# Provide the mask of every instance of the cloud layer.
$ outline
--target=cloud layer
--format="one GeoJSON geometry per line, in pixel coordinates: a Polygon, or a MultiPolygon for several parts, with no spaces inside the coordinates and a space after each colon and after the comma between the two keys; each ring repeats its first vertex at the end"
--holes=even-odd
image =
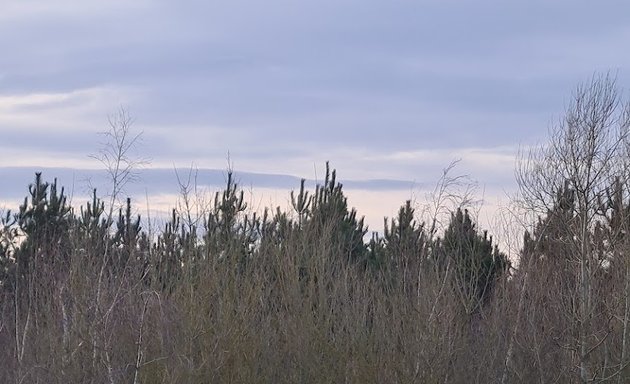
{"type": "Polygon", "coordinates": [[[560,115],[573,87],[598,71],[614,71],[621,86],[629,83],[630,5],[623,1],[582,2],[538,0],[520,4],[494,0],[470,1],[443,1],[273,0],[269,1],[237,0],[228,2],[144,0],[138,1],[25,1],[0,4],[0,167],[33,166],[92,168],[100,166],[87,156],[98,151],[101,138],[97,133],[107,129],[107,116],[124,105],[136,119],[133,128],[144,133],[139,152],[157,168],[189,167],[224,169],[228,160],[240,171],[293,175],[313,179],[322,174],[324,161],[330,160],[344,178],[358,180],[393,179],[421,183],[437,179],[445,166],[459,157],[462,170],[494,189],[513,188],[513,156],[520,147],[545,140],[547,129],[560,115]]]}

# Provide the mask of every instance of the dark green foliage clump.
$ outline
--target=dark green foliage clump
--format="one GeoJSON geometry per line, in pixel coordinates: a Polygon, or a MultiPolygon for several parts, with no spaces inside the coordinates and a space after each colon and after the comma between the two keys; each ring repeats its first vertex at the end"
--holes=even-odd
{"type": "Polygon", "coordinates": [[[336,171],[330,169],[327,162],[324,183],[317,186],[314,195],[310,196],[305,192],[303,181],[297,198],[292,194],[292,204],[298,215],[298,226],[302,230],[313,234],[317,237],[328,236],[331,243],[347,261],[362,263],[366,263],[367,248],[364,242],[364,237],[368,230],[364,223],[364,218],[359,218],[357,211],[353,208],[349,209],[347,199],[343,192],[342,185],[336,181],[336,171]]]}
{"type": "Polygon", "coordinates": [[[25,239],[16,253],[16,261],[21,272],[20,276],[26,276],[34,272],[39,268],[55,270],[55,264],[62,265],[67,264],[68,254],[68,236],[71,220],[71,209],[67,202],[63,187],[58,193],[56,179],[52,184],[41,181],[41,173],[36,173],[35,182],[29,186],[29,196],[24,199],[24,203],[20,207],[16,219],[20,232],[24,235],[25,239]]]}
{"type": "Polygon", "coordinates": [[[451,221],[444,234],[442,239],[438,240],[436,252],[436,261],[442,269],[452,268],[454,275],[455,286],[464,299],[465,308],[468,313],[474,312],[489,298],[495,284],[508,268],[509,264],[506,255],[500,252],[497,245],[493,245],[492,237],[489,237],[487,231],[483,231],[483,235],[479,234],[467,210],[458,209],[451,217],[451,221]]]}

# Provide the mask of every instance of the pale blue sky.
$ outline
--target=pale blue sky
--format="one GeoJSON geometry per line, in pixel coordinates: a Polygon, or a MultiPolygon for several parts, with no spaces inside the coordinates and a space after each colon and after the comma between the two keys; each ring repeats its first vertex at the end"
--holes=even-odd
{"type": "Polygon", "coordinates": [[[330,160],[344,179],[394,179],[432,183],[451,159],[462,158],[461,169],[496,191],[512,186],[513,155],[518,147],[544,140],[549,124],[560,116],[573,88],[596,72],[612,70],[622,88],[630,84],[630,4],[625,1],[472,1],[350,0],[110,1],[0,1],[0,167],[19,166],[98,167],[87,155],[98,150],[98,132],[107,129],[107,115],[124,105],[136,119],[134,128],[145,131],[141,154],[152,159],[151,167],[186,167],[193,162],[200,167],[224,169],[228,151],[237,170],[315,178],[315,167],[322,173],[324,160],[330,160]]]}

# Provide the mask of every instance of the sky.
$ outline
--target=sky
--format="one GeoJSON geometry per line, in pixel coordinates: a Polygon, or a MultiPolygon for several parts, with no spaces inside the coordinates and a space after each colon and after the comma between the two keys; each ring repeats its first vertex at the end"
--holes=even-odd
{"type": "MultiPolygon", "coordinates": [[[[355,182],[348,197],[375,227],[405,201],[434,184],[450,161],[461,159],[455,171],[477,180],[481,197],[491,208],[514,187],[514,158],[519,149],[545,141],[549,127],[560,118],[574,88],[597,73],[612,72],[622,88],[630,84],[630,4],[625,1],[592,1],[406,0],[303,0],[157,1],[148,0],[16,1],[0,0],[0,174],[7,175],[24,166],[25,180],[31,180],[31,171],[53,166],[66,182],[81,182],[73,170],[98,169],[102,166],[88,155],[98,152],[109,117],[123,107],[134,118],[132,129],[143,134],[137,154],[148,161],[146,168],[159,169],[175,186],[139,180],[152,195],[169,195],[177,191],[173,168],[225,169],[228,163],[242,173],[284,175],[318,181],[323,177],[325,160],[337,169],[340,181],[355,182]],[[377,186],[369,180],[393,180],[388,188],[385,181],[377,186]]],[[[270,176],[263,188],[286,200],[287,182],[270,176]]],[[[0,186],[0,200],[11,201],[16,195],[9,185],[0,186]]],[[[258,185],[245,176],[244,184],[258,185]]]]}

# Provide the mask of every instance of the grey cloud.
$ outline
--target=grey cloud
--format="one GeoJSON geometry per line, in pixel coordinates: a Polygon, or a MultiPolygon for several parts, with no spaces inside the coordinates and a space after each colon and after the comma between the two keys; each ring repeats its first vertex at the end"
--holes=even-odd
{"type": "MultiPolygon", "coordinates": [[[[98,193],[103,196],[107,194],[111,187],[106,171],[66,168],[28,167],[0,167],[0,178],[3,183],[3,189],[0,194],[1,199],[17,199],[22,198],[28,194],[28,185],[33,182],[35,172],[41,172],[44,181],[51,182],[56,179],[59,187],[63,186],[68,195],[75,194],[79,200],[82,196],[88,196],[92,188],[96,188],[98,193]]],[[[216,169],[164,169],[155,168],[138,170],[136,179],[128,183],[125,188],[125,194],[136,196],[142,196],[147,192],[153,195],[162,194],[178,194],[180,190],[178,183],[178,179],[186,183],[190,174],[192,182],[196,182],[201,187],[206,186],[216,188],[224,187],[227,179],[227,171],[216,169]]],[[[277,174],[269,174],[234,171],[235,181],[245,188],[299,189],[301,177],[277,174]]],[[[370,191],[397,190],[410,190],[420,185],[411,181],[388,179],[356,180],[348,180],[338,179],[346,188],[370,191]]],[[[313,188],[319,181],[307,178],[306,187],[313,188]]]]}
{"type": "MultiPolygon", "coordinates": [[[[138,6],[123,1],[96,9],[87,3],[44,14],[23,12],[0,23],[0,67],[0,94],[62,92],[95,87],[130,88],[139,92],[129,107],[146,139],[140,151],[160,164],[220,161],[229,150],[237,163],[264,164],[278,170],[292,162],[315,163],[328,159],[358,171],[367,164],[381,175],[390,169],[392,173],[407,179],[436,169],[436,164],[417,160],[404,163],[385,160],[370,162],[369,157],[385,159],[388,153],[439,148],[456,153],[458,148],[491,147],[531,142],[543,136],[552,117],[559,114],[572,87],[598,69],[620,69],[620,84],[628,83],[626,44],[630,14],[626,2],[533,1],[521,4],[498,1],[402,1],[380,2],[327,0],[313,1],[234,1],[226,2],[184,1],[175,3],[164,1],[143,2],[138,6]]],[[[82,115],[85,130],[69,138],[54,134],[63,124],[50,118],[50,132],[34,136],[35,128],[0,126],[7,145],[29,151],[45,149],[61,152],[92,153],[97,147],[93,132],[106,128],[106,115],[92,112],[87,117],[82,115]]],[[[77,101],[63,108],[85,109],[88,102],[77,101]]],[[[31,114],[38,116],[43,110],[34,107],[31,114]]]]}

